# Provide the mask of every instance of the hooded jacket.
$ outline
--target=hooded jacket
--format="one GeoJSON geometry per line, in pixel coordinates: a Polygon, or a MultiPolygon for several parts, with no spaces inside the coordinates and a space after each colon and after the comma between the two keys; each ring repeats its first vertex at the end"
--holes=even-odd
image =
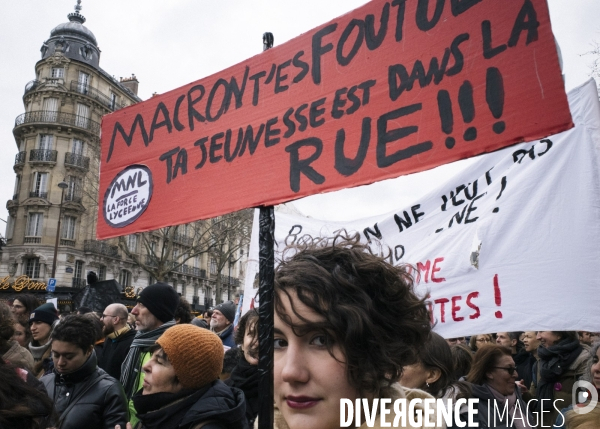
{"type": "Polygon", "coordinates": [[[127,422],[127,402],[122,388],[118,381],[111,377],[98,367],[95,352],[92,353],[86,362],[77,370],[69,374],[61,375],[55,371],[41,378],[58,415],[62,423],[55,422],[55,426],[64,429],[114,429],[115,425],[120,425],[124,429],[127,422]],[[71,404],[75,405],[65,413],[71,404]]]}
{"type": "MultiPolygon", "coordinates": [[[[179,397],[174,401],[155,410],[142,413],[138,413],[139,422],[134,429],[169,429],[173,428],[190,429],[200,428],[205,429],[249,429],[245,414],[246,408],[244,395],[242,391],[236,388],[231,388],[218,379],[211,384],[184,397],[179,397]]],[[[137,401],[141,394],[140,392],[133,397],[138,409],[137,401]]]]}

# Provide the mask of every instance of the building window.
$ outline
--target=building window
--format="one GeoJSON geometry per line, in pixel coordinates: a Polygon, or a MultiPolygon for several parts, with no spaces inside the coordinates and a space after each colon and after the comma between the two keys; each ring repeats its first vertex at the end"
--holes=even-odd
{"type": "Polygon", "coordinates": [[[75,176],[69,176],[67,180],[68,186],[65,196],[65,201],[70,201],[81,202],[82,196],[82,178],[75,176]]]}
{"type": "Polygon", "coordinates": [[[98,273],[98,277],[99,281],[105,281],[106,279],[106,266],[104,265],[100,265],[99,268],[98,273]]]}
{"type": "Polygon", "coordinates": [[[111,93],[110,100],[110,108],[111,110],[115,110],[117,105],[118,97],[115,93],[111,93]]]}
{"type": "Polygon", "coordinates": [[[13,200],[17,200],[18,199],[18,195],[20,191],[21,180],[21,176],[17,174],[16,178],[14,190],[13,200]]]}
{"type": "Polygon", "coordinates": [[[213,258],[211,258],[210,261],[210,274],[217,274],[217,267],[216,260],[213,258]]]}
{"type": "Polygon", "coordinates": [[[29,213],[26,235],[30,237],[42,237],[43,213],[29,213]]]}
{"type": "Polygon", "coordinates": [[[75,155],[83,156],[84,143],[82,140],[78,139],[73,139],[72,148],[71,152],[75,155]]]}
{"type": "Polygon", "coordinates": [[[8,239],[12,239],[14,231],[15,218],[13,216],[9,215],[7,220],[6,233],[6,238],[8,239]]]}
{"type": "Polygon", "coordinates": [[[74,278],[78,279],[82,279],[83,277],[83,267],[84,261],[80,260],[76,260],[75,265],[74,274],[74,278]]]}
{"type": "Polygon", "coordinates": [[[76,217],[72,216],[64,216],[63,223],[62,231],[62,235],[61,238],[69,240],[75,240],[75,233],[76,217]]]}
{"type": "Polygon", "coordinates": [[[32,193],[29,197],[34,197],[47,198],[47,191],[48,173],[42,172],[34,172],[33,182],[32,193]]]}
{"type": "Polygon", "coordinates": [[[137,235],[133,234],[135,235],[129,235],[127,239],[128,240],[127,243],[128,248],[131,253],[137,253],[137,243],[138,245],[137,239],[137,235]]]}
{"type": "Polygon", "coordinates": [[[44,99],[43,103],[43,107],[44,115],[43,120],[47,122],[56,122],[57,118],[58,106],[58,98],[50,97],[44,99]]]}
{"type": "Polygon", "coordinates": [[[79,73],[78,82],[78,92],[82,94],[87,94],[88,92],[90,76],[86,73],[80,71],[79,73]]]}
{"type": "Polygon", "coordinates": [[[131,272],[130,272],[126,270],[121,270],[119,278],[119,282],[124,288],[127,287],[131,286],[131,272]]]}
{"type": "Polygon", "coordinates": [[[89,124],[89,106],[79,103],[77,103],[76,121],[75,125],[82,128],[88,128],[89,124]]]}
{"type": "Polygon", "coordinates": [[[40,134],[40,137],[38,143],[38,149],[43,150],[52,150],[53,146],[53,135],[45,134],[40,134]]]}
{"type": "Polygon", "coordinates": [[[51,77],[54,78],[64,78],[64,68],[60,68],[54,67],[52,69],[51,77]]]}
{"type": "Polygon", "coordinates": [[[29,277],[29,278],[36,279],[40,277],[40,265],[39,258],[30,258],[26,260],[25,267],[25,275],[29,277]]]}

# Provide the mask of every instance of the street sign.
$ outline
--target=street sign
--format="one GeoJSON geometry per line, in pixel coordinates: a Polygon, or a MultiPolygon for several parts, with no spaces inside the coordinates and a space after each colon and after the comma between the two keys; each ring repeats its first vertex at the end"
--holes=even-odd
{"type": "Polygon", "coordinates": [[[47,287],[47,291],[50,292],[54,292],[56,287],[56,278],[51,278],[48,280],[47,287]]]}

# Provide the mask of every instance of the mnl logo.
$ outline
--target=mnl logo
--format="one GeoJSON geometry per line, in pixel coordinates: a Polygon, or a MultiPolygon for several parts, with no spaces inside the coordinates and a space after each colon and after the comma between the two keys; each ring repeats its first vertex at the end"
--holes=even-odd
{"type": "Polygon", "coordinates": [[[149,204],[152,194],[153,188],[151,172],[148,167],[141,165],[131,165],[123,170],[115,177],[106,191],[103,202],[103,212],[104,218],[110,226],[120,228],[132,223],[143,214],[149,204]]]}

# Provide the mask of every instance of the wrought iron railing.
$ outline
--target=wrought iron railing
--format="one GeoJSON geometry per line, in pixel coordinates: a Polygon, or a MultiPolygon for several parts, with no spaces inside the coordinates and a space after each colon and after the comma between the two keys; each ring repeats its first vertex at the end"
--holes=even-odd
{"type": "Polygon", "coordinates": [[[30,152],[29,162],[51,162],[56,163],[57,159],[57,150],[37,149],[32,149],[30,152]]]}
{"type": "Polygon", "coordinates": [[[174,234],[173,237],[173,241],[187,246],[192,246],[193,244],[193,238],[183,234],[174,234]]]}
{"type": "Polygon", "coordinates": [[[32,111],[19,115],[15,121],[15,127],[25,124],[32,123],[54,123],[64,125],[73,126],[84,129],[85,129],[97,135],[100,131],[100,124],[85,117],[73,114],[60,112],[46,111],[32,111]]]}
{"type": "Polygon", "coordinates": [[[89,169],[90,158],[88,157],[70,152],[65,153],[65,162],[64,160],[65,165],[75,166],[76,167],[87,170],[89,169]]]}
{"type": "Polygon", "coordinates": [[[70,90],[87,96],[95,100],[101,104],[114,111],[122,108],[124,104],[118,103],[105,94],[96,89],[89,86],[89,84],[83,84],[77,81],[73,80],[70,84],[70,90]]]}
{"type": "Polygon", "coordinates": [[[26,159],[26,152],[24,151],[20,151],[15,157],[15,166],[24,164],[26,159]]]}
{"type": "Polygon", "coordinates": [[[32,80],[26,84],[24,94],[26,94],[31,91],[35,90],[39,85],[41,82],[38,80],[32,80]]]}
{"type": "Polygon", "coordinates": [[[101,241],[95,240],[84,240],[84,251],[87,252],[94,253],[111,257],[116,258],[120,258],[118,251],[118,246],[109,244],[101,241]]]}
{"type": "Polygon", "coordinates": [[[47,199],[48,194],[47,192],[37,191],[32,191],[29,193],[29,197],[32,198],[40,198],[47,199]]]}
{"type": "Polygon", "coordinates": [[[73,239],[67,239],[61,238],[60,241],[60,245],[62,246],[66,246],[75,247],[76,243],[77,242],[73,239]]]}
{"type": "Polygon", "coordinates": [[[69,194],[65,195],[64,200],[66,202],[72,202],[81,203],[82,201],[82,196],[81,194],[67,193],[69,194]]]}

